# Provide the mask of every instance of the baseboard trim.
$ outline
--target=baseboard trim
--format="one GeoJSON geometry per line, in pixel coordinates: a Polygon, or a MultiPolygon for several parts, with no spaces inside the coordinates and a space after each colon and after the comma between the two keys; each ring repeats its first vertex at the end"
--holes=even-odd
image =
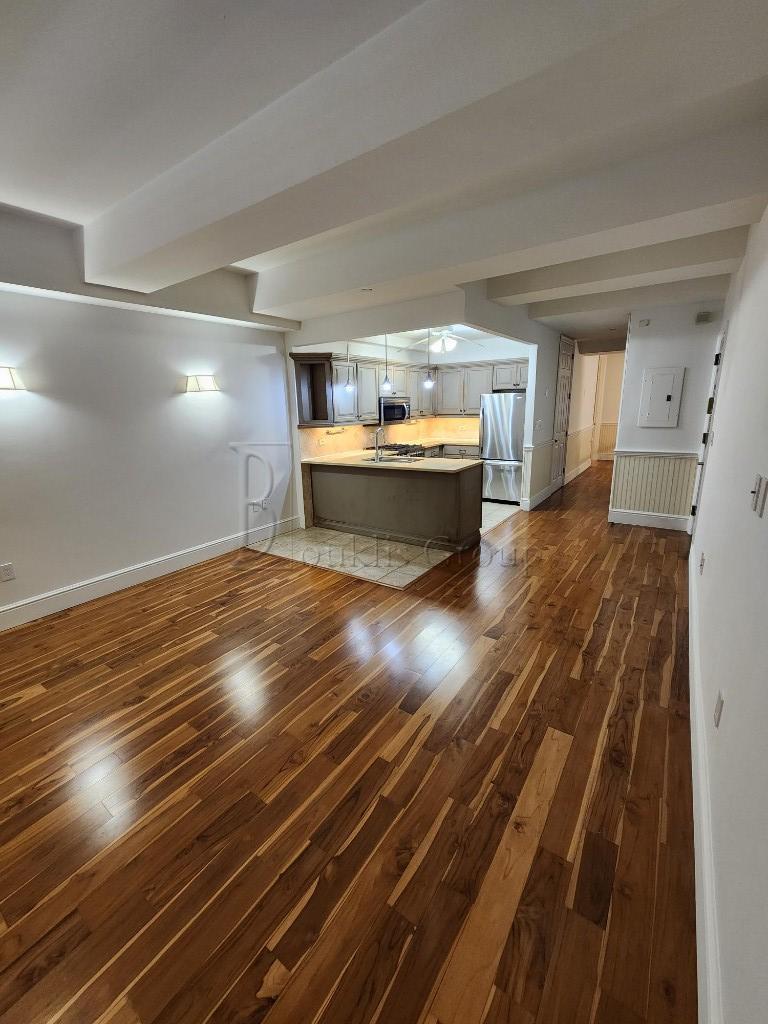
{"type": "Polygon", "coordinates": [[[690,522],[690,516],[665,515],[657,513],[615,509],[610,507],[607,520],[612,523],[675,530],[683,532],[689,532],[690,522]]]}
{"type": "Polygon", "coordinates": [[[0,632],[67,609],[207,560],[244,546],[255,539],[266,539],[273,529],[279,534],[298,528],[299,516],[290,516],[273,524],[244,531],[162,556],[90,579],[73,583],[57,589],[0,607],[0,632]]]}
{"type": "Polygon", "coordinates": [[[597,461],[614,461],[614,452],[601,452],[603,453],[598,453],[593,457],[597,461]]]}
{"type": "Polygon", "coordinates": [[[717,927],[716,895],[712,838],[710,785],[709,780],[706,725],[707,717],[704,707],[701,682],[697,586],[695,558],[689,559],[689,671],[694,823],[694,846],[696,889],[696,917],[699,1015],[700,1024],[723,1024],[719,943],[717,927]]]}
{"type": "Polygon", "coordinates": [[[521,509],[530,511],[543,502],[563,486],[555,481],[529,499],[522,499],[520,505],[521,509]]]}
{"type": "Polygon", "coordinates": [[[569,483],[591,467],[592,463],[591,459],[588,459],[567,472],[564,479],[564,485],[569,483]]]}

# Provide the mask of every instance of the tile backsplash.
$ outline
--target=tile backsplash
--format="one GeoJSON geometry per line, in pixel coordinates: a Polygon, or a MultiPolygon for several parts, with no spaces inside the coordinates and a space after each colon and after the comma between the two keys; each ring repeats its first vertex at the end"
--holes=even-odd
{"type": "MultiPolygon", "coordinates": [[[[412,421],[411,423],[388,426],[385,433],[386,443],[423,443],[433,439],[477,444],[479,439],[479,417],[430,417],[412,421]]],[[[352,424],[313,428],[301,428],[299,435],[302,459],[361,449],[373,443],[374,426],[352,424]]]]}

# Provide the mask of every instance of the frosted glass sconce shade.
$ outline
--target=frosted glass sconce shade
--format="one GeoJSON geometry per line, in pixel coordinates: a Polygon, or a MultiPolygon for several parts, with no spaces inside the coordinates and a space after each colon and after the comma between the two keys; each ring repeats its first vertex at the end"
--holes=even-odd
{"type": "Polygon", "coordinates": [[[214,392],[220,390],[214,376],[210,375],[194,375],[186,377],[186,392],[214,392]]]}

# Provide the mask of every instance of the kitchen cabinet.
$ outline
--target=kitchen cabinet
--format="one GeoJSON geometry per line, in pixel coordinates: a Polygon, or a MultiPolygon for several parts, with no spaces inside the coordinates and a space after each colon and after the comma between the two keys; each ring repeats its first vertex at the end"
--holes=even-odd
{"type": "Polygon", "coordinates": [[[414,417],[423,415],[421,408],[421,400],[419,382],[420,373],[418,369],[407,369],[406,394],[411,400],[411,416],[414,417]]]}
{"type": "Polygon", "coordinates": [[[464,381],[464,370],[460,368],[447,368],[441,367],[438,372],[437,396],[437,412],[441,415],[463,415],[464,381]]]}
{"type": "Polygon", "coordinates": [[[419,371],[419,394],[420,414],[424,416],[431,416],[434,414],[437,371],[433,368],[431,371],[423,370],[419,371]],[[433,384],[432,388],[427,388],[425,385],[430,373],[433,384]]]}
{"type": "Polygon", "coordinates": [[[480,413],[481,395],[489,393],[493,390],[493,368],[489,366],[467,367],[464,372],[464,390],[463,413],[471,415],[480,413]]]}
{"type": "Polygon", "coordinates": [[[466,445],[446,445],[442,446],[442,452],[444,457],[449,458],[477,458],[480,454],[480,446],[468,444],[466,445]]]}
{"type": "Polygon", "coordinates": [[[357,418],[359,422],[373,423],[379,421],[378,394],[378,367],[374,365],[357,364],[357,418]]]}
{"type": "Polygon", "coordinates": [[[386,375],[386,369],[384,364],[379,364],[379,391],[381,395],[403,397],[407,396],[407,371],[406,367],[396,367],[390,364],[388,369],[389,379],[392,385],[392,390],[388,392],[380,390],[386,375]]]}
{"type": "Polygon", "coordinates": [[[335,423],[356,422],[358,418],[357,413],[357,367],[354,363],[337,362],[333,363],[333,419],[335,423]],[[351,390],[347,390],[346,386],[348,381],[353,385],[351,390]]]}
{"type": "MultiPolygon", "coordinates": [[[[407,373],[407,385],[408,395],[411,399],[412,406],[411,411],[412,417],[421,417],[434,415],[434,387],[429,389],[424,386],[427,376],[427,371],[422,369],[409,369],[407,373]]],[[[436,377],[433,369],[433,382],[436,377]]]]}
{"type": "Polygon", "coordinates": [[[527,362],[498,364],[493,367],[493,387],[496,389],[526,387],[528,379],[528,366],[527,362]]]}
{"type": "Polygon", "coordinates": [[[480,395],[491,392],[493,387],[493,367],[488,366],[458,367],[440,367],[438,374],[438,386],[437,413],[445,415],[478,415],[480,410],[480,395]]]}

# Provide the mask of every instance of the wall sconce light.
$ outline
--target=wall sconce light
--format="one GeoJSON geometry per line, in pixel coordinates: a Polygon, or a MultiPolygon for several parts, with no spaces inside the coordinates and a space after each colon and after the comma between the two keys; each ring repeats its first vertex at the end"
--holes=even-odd
{"type": "Polygon", "coordinates": [[[17,372],[13,367],[0,367],[0,390],[26,390],[26,389],[17,372]]]}
{"type": "Polygon", "coordinates": [[[186,392],[215,392],[220,390],[214,376],[210,375],[192,375],[186,377],[186,392]]]}

